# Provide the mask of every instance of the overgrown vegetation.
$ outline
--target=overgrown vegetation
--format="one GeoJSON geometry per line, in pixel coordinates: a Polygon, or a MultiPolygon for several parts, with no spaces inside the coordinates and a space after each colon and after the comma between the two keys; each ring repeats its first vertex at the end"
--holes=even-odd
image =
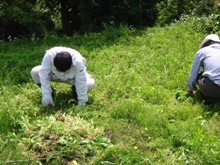
{"type": "Polygon", "coordinates": [[[0,3],[0,21],[2,24],[0,30],[0,40],[9,40],[16,37],[26,37],[30,38],[31,36],[42,37],[47,37],[51,34],[71,36],[76,33],[79,34],[83,34],[91,32],[99,32],[105,29],[106,26],[113,26],[118,27],[122,24],[137,28],[144,27],[151,27],[155,25],[165,26],[178,20],[184,16],[188,15],[196,17],[211,17],[211,22],[208,22],[208,28],[204,28],[209,33],[214,30],[219,30],[219,15],[220,9],[219,4],[219,0],[195,0],[193,1],[185,0],[138,0],[139,1],[129,0],[120,1],[116,0],[97,0],[93,1],[87,0],[80,0],[76,1],[66,0],[2,0],[0,3]]]}
{"type": "Polygon", "coordinates": [[[192,165],[203,164],[220,164],[220,149],[219,132],[220,119],[219,115],[220,103],[213,106],[204,106],[200,97],[189,97],[186,93],[187,89],[186,82],[194,55],[198,48],[200,43],[206,35],[200,31],[195,31],[193,21],[188,21],[184,20],[163,28],[156,27],[139,30],[130,28],[122,25],[118,28],[109,28],[100,33],[90,33],[82,36],[78,36],[57,38],[52,36],[41,40],[35,38],[29,39],[19,39],[5,43],[0,43],[0,68],[2,68],[0,86],[0,163],[33,164],[48,164],[115,165],[124,164],[128,165],[139,164],[188,164],[192,165]],[[41,106],[41,91],[32,81],[30,77],[30,70],[40,63],[46,50],[57,45],[71,47],[82,53],[87,58],[87,68],[96,80],[97,85],[89,95],[90,103],[84,110],[77,110],[70,100],[71,96],[70,85],[52,83],[56,91],[55,106],[46,108],[41,106]]]}

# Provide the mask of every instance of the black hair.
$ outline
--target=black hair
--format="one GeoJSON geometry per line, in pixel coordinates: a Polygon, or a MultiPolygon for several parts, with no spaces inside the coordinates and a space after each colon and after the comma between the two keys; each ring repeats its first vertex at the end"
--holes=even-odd
{"type": "Polygon", "coordinates": [[[72,59],[71,55],[67,52],[60,52],[56,54],[54,58],[54,65],[58,71],[64,72],[71,68],[72,63],[72,59]]]}
{"type": "Polygon", "coordinates": [[[214,43],[212,42],[214,41],[210,40],[206,42],[203,46],[204,47],[208,46],[214,43]]]}

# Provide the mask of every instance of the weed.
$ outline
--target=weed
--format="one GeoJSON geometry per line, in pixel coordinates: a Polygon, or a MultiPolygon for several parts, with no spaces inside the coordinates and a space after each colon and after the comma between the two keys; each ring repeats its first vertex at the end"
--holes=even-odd
{"type": "Polygon", "coordinates": [[[3,70],[0,74],[0,163],[35,164],[69,164],[73,163],[97,165],[140,164],[219,164],[220,147],[219,138],[219,103],[212,106],[204,106],[200,97],[192,97],[187,94],[186,83],[192,63],[193,57],[205,35],[200,31],[195,31],[192,22],[183,20],[172,24],[163,28],[155,27],[143,29],[132,29],[122,24],[118,29],[111,27],[100,33],[94,33],[78,36],[57,38],[52,36],[41,40],[16,40],[6,43],[0,42],[0,66],[3,70]],[[87,69],[95,79],[97,85],[89,94],[90,104],[83,110],[76,110],[75,105],[71,103],[71,90],[69,85],[52,83],[56,91],[55,106],[46,108],[41,105],[41,91],[33,82],[30,77],[30,72],[33,67],[40,64],[45,51],[51,47],[60,45],[75,48],[87,59],[87,69]]]}

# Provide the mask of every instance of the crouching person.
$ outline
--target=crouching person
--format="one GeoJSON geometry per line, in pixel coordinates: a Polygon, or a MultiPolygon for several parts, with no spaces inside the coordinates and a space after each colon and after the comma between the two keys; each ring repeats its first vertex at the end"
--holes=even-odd
{"type": "Polygon", "coordinates": [[[73,93],[76,97],[78,102],[77,109],[84,105],[88,102],[88,92],[92,90],[95,86],[95,82],[91,75],[87,73],[86,66],[85,67],[86,62],[85,58],[81,54],[75,50],[70,48],[64,47],[54,47],[48,50],[47,50],[43,58],[41,65],[34,67],[31,71],[31,76],[34,82],[41,88],[42,92],[42,102],[43,106],[54,105],[53,98],[52,96],[54,91],[50,84],[50,81],[60,82],[64,82],[72,85],[72,89],[73,93]]]}
{"type": "Polygon", "coordinates": [[[198,85],[201,92],[204,96],[205,100],[204,104],[206,105],[215,103],[216,101],[220,100],[220,40],[218,35],[214,34],[210,34],[203,40],[200,46],[200,48],[195,55],[190,74],[187,84],[189,88],[189,92],[193,93],[191,94],[196,94],[198,89],[197,89],[196,85],[198,85]],[[200,68],[202,68],[202,72],[200,72],[200,68]]]}

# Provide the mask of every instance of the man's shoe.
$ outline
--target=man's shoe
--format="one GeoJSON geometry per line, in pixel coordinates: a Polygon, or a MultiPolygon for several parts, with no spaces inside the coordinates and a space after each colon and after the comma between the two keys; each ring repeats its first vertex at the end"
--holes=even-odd
{"type": "Polygon", "coordinates": [[[205,99],[204,103],[202,104],[207,105],[212,105],[216,103],[216,100],[210,99],[205,99]]]}
{"type": "Polygon", "coordinates": [[[77,94],[75,85],[72,85],[71,90],[72,88],[72,91],[73,99],[77,101],[78,102],[77,94]]]}
{"type": "Polygon", "coordinates": [[[52,91],[51,95],[53,99],[55,96],[55,91],[53,87],[51,87],[52,91]]]}

